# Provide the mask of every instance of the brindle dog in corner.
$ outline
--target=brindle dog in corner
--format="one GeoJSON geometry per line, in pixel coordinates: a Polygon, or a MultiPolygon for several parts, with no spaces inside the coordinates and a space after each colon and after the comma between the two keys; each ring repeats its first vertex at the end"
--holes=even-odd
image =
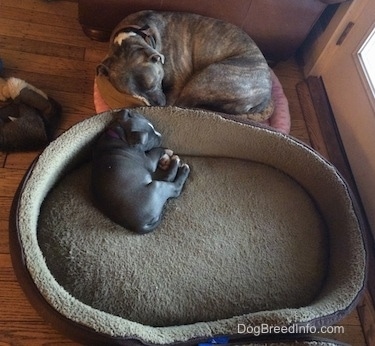
{"type": "Polygon", "coordinates": [[[238,27],[219,20],[188,13],[141,11],[126,17],[115,29],[112,36],[108,55],[97,68],[98,75],[106,77],[117,90],[141,100],[147,105],[174,105],[182,107],[202,108],[230,114],[259,121],[268,118],[272,113],[271,89],[272,85],[269,67],[262,53],[252,39],[238,27]]]}

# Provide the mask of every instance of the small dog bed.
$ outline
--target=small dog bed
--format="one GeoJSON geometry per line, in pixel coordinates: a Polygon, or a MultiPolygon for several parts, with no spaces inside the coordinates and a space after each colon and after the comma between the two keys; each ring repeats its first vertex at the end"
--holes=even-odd
{"type": "MultiPolygon", "coordinates": [[[[307,333],[315,328],[337,322],[355,306],[364,287],[366,275],[366,252],[361,223],[349,189],[335,168],[310,148],[291,137],[269,129],[228,120],[217,114],[201,110],[188,110],[172,107],[148,107],[139,109],[163,135],[163,145],[172,149],[191,167],[191,174],[180,197],[168,202],[162,225],[151,234],[140,236],[114,224],[93,207],[89,191],[90,161],[92,144],[112,118],[109,111],[77,124],[48,146],[30,169],[19,189],[12,208],[10,237],[12,259],[19,281],[32,302],[45,318],[71,337],[91,345],[141,345],[194,344],[218,341],[211,338],[226,336],[232,341],[245,339],[250,346],[252,327],[264,325],[289,328],[288,333],[307,333]]],[[[268,340],[279,339],[280,335],[264,335],[268,340]]]]}
{"type": "MultiPolygon", "coordinates": [[[[272,97],[274,110],[270,118],[263,122],[262,123],[271,127],[277,130],[282,133],[289,134],[291,125],[290,115],[288,101],[283,90],[283,88],[278,78],[275,73],[271,69],[272,85],[272,97]]],[[[128,104],[124,106],[124,99],[120,97],[120,101],[116,101],[116,96],[115,98],[116,91],[113,90],[111,99],[113,104],[109,105],[106,101],[101,94],[97,84],[97,80],[95,78],[94,87],[94,102],[95,108],[97,113],[101,113],[108,110],[121,107],[132,107],[132,102],[134,102],[134,99],[127,100],[128,104]]],[[[135,100],[139,105],[139,100],[135,100]]]]}

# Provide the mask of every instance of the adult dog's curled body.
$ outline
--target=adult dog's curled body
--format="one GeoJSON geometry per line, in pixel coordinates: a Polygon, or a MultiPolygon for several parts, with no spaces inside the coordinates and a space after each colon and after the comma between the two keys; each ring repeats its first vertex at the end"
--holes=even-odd
{"type": "Polygon", "coordinates": [[[202,108],[238,115],[251,114],[262,112],[270,105],[272,84],[269,67],[263,55],[252,39],[244,32],[234,25],[215,19],[188,13],[141,11],[126,17],[115,29],[112,35],[109,54],[98,68],[98,74],[106,76],[114,87],[119,91],[141,99],[148,105],[172,105],[202,108]]]}

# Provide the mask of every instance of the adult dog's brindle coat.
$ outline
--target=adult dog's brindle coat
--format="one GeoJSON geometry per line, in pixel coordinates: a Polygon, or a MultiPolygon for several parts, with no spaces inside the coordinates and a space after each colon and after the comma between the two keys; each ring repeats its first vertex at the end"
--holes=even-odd
{"type": "Polygon", "coordinates": [[[119,91],[139,99],[148,105],[175,105],[183,107],[192,107],[203,108],[260,120],[270,116],[271,92],[272,85],[269,67],[263,55],[250,37],[236,26],[219,20],[188,13],[141,11],[126,17],[114,30],[111,39],[109,54],[98,67],[97,73],[108,78],[111,84],[119,91]]]}

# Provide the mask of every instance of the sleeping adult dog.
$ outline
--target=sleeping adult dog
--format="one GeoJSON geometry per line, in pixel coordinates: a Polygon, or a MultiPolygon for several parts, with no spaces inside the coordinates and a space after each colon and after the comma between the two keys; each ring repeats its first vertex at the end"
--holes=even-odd
{"type": "Polygon", "coordinates": [[[256,120],[266,120],[272,113],[271,89],[272,85],[269,67],[263,55],[251,38],[239,28],[223,21],[188,13],[141,11],[126,17],[115,29],[112,36],[108,55],[97,68],[97,75],[108,79],[110,83],[117,91],[139,100],[141,104],[162,106],[167,105],[202,108],[226,113],[256,120]]]}

